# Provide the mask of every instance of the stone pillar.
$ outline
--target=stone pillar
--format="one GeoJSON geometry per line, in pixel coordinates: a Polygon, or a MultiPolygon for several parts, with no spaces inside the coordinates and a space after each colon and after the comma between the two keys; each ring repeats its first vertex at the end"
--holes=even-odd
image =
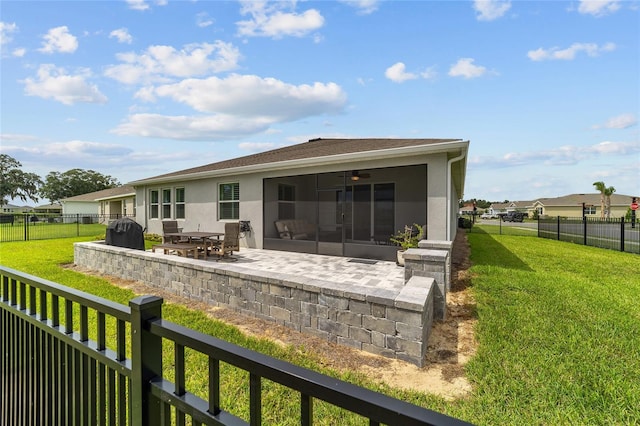
{"type": "Polygon", "coordinates": [[[447,265],[446,264],[447,271],[447,277],[446,288],[448,293],[451,288],[451,260],[453,245],[453,241],[439,240],[421,240],[419,243],[419,248],[423,249],[438,250],[442,250],[448,252],[447,265]]]}
{"type": "Polygon", "coordinates": [[[449,257],[448,252],[441,250],[432,250],[417,248],[411,248],[406,251],[404,255],[405,265],[405,284],[409,281],[412,276],[430,277],[434,279],[436,284],[433,301],[434,305],[434,319],[442,321],[446,319],[446,300],[448,276],[447,265],[449,257]]]}

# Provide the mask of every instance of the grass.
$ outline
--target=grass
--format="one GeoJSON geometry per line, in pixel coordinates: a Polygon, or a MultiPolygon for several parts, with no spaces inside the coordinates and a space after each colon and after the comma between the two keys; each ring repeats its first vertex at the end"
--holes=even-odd
{"type": "MultiPolygon", "coordinates": [[[[479,351],[465,369],[475,388],[469,397],[452,402],[416,392],[400,391],[371,381],[357,373],[341,373],[325,368],[317,357],[302,348],[280,347],[267,340],[246,337],[235,328],[209,318],[200,312],[169,304],[163,308],[164,316],[169,320],[275,357],[478,424],[542,424],[557,425],[592,424],[640,424],[640,280],[638,276],[639,256],[532,237],[490,234],[475,231],[467,235],[471,246],[473,291],[477,301],[479,351]]],[[[8,266],[125,304],[134,296],[131,292],[114,286],[102,279],[86,276],[58,266],[73,261],[72,242],[89,240],[90,237],[32,242],[6,243],[0,244],[0,263],[8,266]]],[[[264,388],[264,422],[272,424],[297,424],[297,396],[281,386],[266,381],[264,388]]],[[[248,411],[247,374],[223,365],[225,408],[244,417],[248,411]]],[[[345,418],[340,410],[318,402],[315,406],[317,424],[363,424],[363,420],[350,415],[345,418]]],[[[187,389],[200,395],[206,387],[205,377],[206,365],[199,355],[190,354],[187,389]]],[[[165,365],[172,364],[172,348],[165,348],[165,365]]]]}

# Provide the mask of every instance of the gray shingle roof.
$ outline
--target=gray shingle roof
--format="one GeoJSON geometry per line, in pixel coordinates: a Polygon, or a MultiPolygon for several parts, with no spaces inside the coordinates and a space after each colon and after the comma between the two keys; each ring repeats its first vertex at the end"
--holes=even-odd
{"type": "Polygon", "coordinates": [[[70,201],[75,202],[93,202],[100,199],[112,198],[115,197],[128,195],[135,194],[135,190],[132,186],[125,185],[117,187],[103,190],[85,194],[83,194],[63,199],[64,202],[70,201]]]}
{"type": "Polygon", "coordinates": [[[306,142],[264,152],[236,158],[165,174],[131,183],[142,182],[148,180],[176,177],[206,172],[287,161],[326,157],[343,154],[350,154],[388,149],[419,146],[462,141],[462,139],[387,139],[381,138],[359,139],[322,139],[318,138],[306,142]]]}

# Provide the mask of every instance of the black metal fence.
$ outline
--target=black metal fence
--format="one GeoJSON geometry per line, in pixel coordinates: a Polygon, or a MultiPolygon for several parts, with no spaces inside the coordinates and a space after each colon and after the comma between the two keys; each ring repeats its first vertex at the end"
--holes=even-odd
{"type": "Polygon", "coordinates": [[[103,214],[56,214],[34,213],[22,213],[18,214],[0,214],[0,242],[22,241],[97,235],[103,233],[110,220],[118,219],[124,215],[118,214],[109,215],[103,214]]]}
{"type": "Polygon", "coordinates": [[[601,219],[585,217],[571,218],[558,216],[553,218],[539,218],[538,223],[538,237],[546,238],[620,251],[640,254],[640,223],[628,221],[624,217],[607,219],[601,219]]]}
{"type": "Polygon", "coordinates": [[[526,219],[522,222],[503,222],[499,219],[493,220],[478,220],[467,232],[478,232],[505,235],[534,236],[546,238],[626,252],[640,254],[640,221],[633,222],[623,217],[610,219],[588,218],[576,217],[572,218],[559,216],[555,217],[542,217],[530,220],[526,219]]]}
{"type": "Polygon", "coordinates": [[[320,400],[369,419],[369,425],[463,425],[469,423],[269,357],[172,323],[162,318],[162,299],[152,296],[142,296],[131,300],[128,307],[45,280],[0,266],[1,291],[0,306],[0,424],[5,425],[159,425],[261,425],[263,400],[270,396],[261,390],[264,380],[280,384],[299,396],[298,418],[292,424],[311,425],[314,421],[314,400],[320,400]],[[248,373],[248,414],[246,419],[225,410],[222,402],[225,389],[221,389],[221,363],[231,365],[248,373]],[[185,386],[188,370],[185,351],[198,353],[208,358],[206,398],[199,397],[185,386]],[[173,347],[174,360],[171,366],[163,366],[163,343],[173,347]],[[173,383],[163,373],[169,368],[173,383]]]}

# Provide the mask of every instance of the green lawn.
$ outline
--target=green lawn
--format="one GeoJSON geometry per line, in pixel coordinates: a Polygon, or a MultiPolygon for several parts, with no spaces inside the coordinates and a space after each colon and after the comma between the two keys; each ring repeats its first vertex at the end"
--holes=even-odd
{"type": "MultiPolygon", "coordinates": [[[[167,304],[163,311],[167,319],[288,361],[314,369],[477,424],[567,424],[640,424],[640,256],[531,237],[472,233],[468,235],[472,253],[472,286],[477,302],[479,351],[467,367],[467,374],[474,386],[473,394],[464,399],[453,402],[415,392],[399,391],[370,381],[361,375],[327,370],[313,354],[293,347],[283,348],[264,339],[247,338],[236,329],[179,306],[167,304]]],[[[4,265],[71,286],[125,304],[134,296],[131,292],[111,285],[103,279],[86,276],[58,266],[73,261],[72,242],[91,239],[81,238],[0,244],[0,263],[4,265]]],[[[285,388],[266,382],[264,422],[272,424],[295,424],[296,401],[285,388]]],[[[228,368],[225,375],[225,407],[237,414],[246,413],[246,375],[228,368]]],[[[363,424],[362,419],[346,418],[336,409],[316,404],[317,424],[363,424]]],[[[188,388],[198,393],[206,387],[200,373],[207,370],[203,360],[192,354],[188,388]]],[[[172,362],[169,348],[165,353],[168,365],[172,362]]]]}

